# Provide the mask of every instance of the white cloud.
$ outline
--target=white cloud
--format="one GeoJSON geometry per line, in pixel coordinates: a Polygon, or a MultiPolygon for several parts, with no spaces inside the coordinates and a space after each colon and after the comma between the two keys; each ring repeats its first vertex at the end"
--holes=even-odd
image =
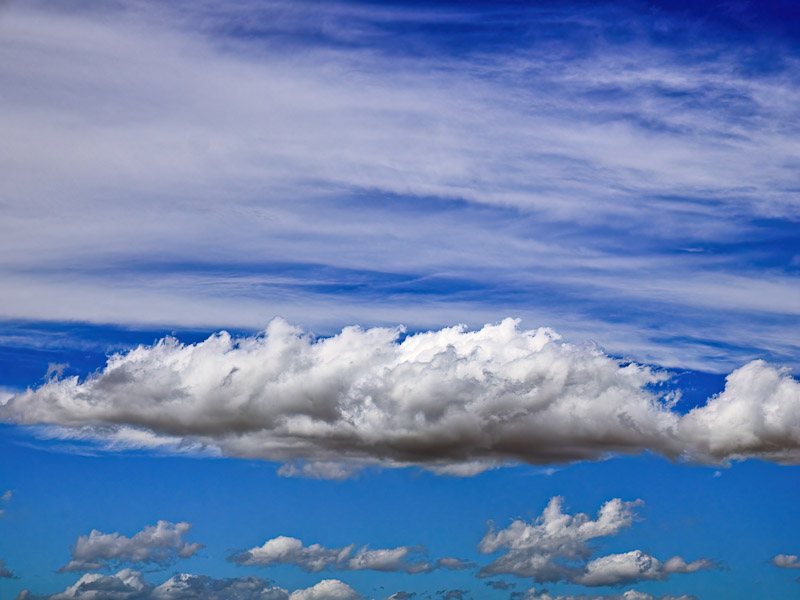
{"type": "MultiPolygon", "coordinates": [[[[394,8],[353,14],[347,5],[269,4],[258,10],[240,4],[214,11],[207,2],[168,9],[162,3],[136,2],[136,9],[56,9],[44,3],[3,8],[0,85],[4,90],[0,127],[16,144],[0,150],[0,195],[9,199],[0,228],[0,269],[5,285],[1,309],[5,317],[196,325],[260,327],[273,314],[328,327],[359,320],[437,326],[456,320],[475,323],[501,316],[474,298],[378,299],[340,298],[336,310],[326,306],[329,295],[312,290],[320,280],[290,271],[274,275],[251,268],[288,256],[299,263],[411,276],[422,281],[443,274],[474,279],[489,290],[522,291],[510,310],[567,331],[594,319],[594,336],[611,321],[573,299],[587,298],[592,307],[641,306],[669,300],[672,310],[603,333],[602,344],[647,360],[719,368],[732,360],[773,351],[795,361],[798,326],[782,317],[796,313],[797,282],[791,273],[746,268],[713,252],[675,252],[676,248],[700,249],[722,238],[750,239],[752,216],[796,217],[798,82],[779,72],[751,77],[741,67],[752,51],[694,43],[677,54],[636,35],[636,15],[624,14],[635,40],[625,46],[603,43],[605,21],[594,10],[558,17],[598,35],[582,35],[581,56],[563,54],[573,40],[541,42],[534,36],[513,51],[464,56],[386,52],[375,32],[391,22],[463,22],[468,12],[394,8]],[[249,272],[164,272],[164,262],[232,266],[248,257],[249,272]],[[652,251],[620,250],[614,229],[624,222],[626,235],[652,251]],[[353,212],[351,204],[374,192],[382,198],[408,197],[353,212]],[[259,23],[259,36],[229,36],[222,33],[259,23]],[[447,210],[449,199],[460,199],[479,209],[447,210]],[[538,290],[548,283],[558,293],[551,303],[538,290]],[[653,340],[656,335],[680,347],[668,351],[653,340]],[[508,205],[522,210],[510,219],[501,216],[508,205]],[[349,43],[308,44],[313,37],[349,43]],[[716,352],[714,341],[733,346],[716,352]],[[666,314],[681,314],[664,326],[666,314]],[[318,26],[325,36],[307,35],[318,26]]],[[[552,26],[557,16],[525,10],[518,16],[532,28],[552,26]]]]}
{"type": "Polygon", "coordinates": [[[393,571],[404,571],[410,573],[416,573],[430,571],[433,567],[425,562],[408,563],[406,559],[409,555],[414,553],[415,549],[404,546],[392,549],[378,549],[372,550],[364,549],[360,550],[346,562],[346,570],[372,570],[388,572],[393,571]]]}
{"type": "Polygon", "coordinates": [[[611,358],[595,347],[566,344],[551,329],[521,330],[509,319],[476,331],[455,327],[411,335],[399,342],[400,329],[348,327],[334,337],[318,339],[275,319],[263,335],[235,339],[223,332],[196,344],[182,344],[171,338],[110,357],[106,367],[82,381],[75,377],[54,379],[13,396],[0,408],[0,420],[25,425],[58,425],[52,436],[97,440],[107,449],[207,450],[231,456],[284,462],[280,474],[342,479],[371,464],[392,467],[419,465],[438,473],[467,476],[514,461],[547,464],[602,458],[611,454],[650,451],[672,458],[713,464],[752,457],[784,463],[800,463],[800,385],[789,373],[756,360],[729,375],[724,392],[683,416],[674,409],[674,397],[656,392],[666,374],[611,358]]]}
{"type": "Polygon", "coordinates": [[[349,464],[344,462],[330,461],[313,461],[311,462],[304,462],[300,465],[287,463],[281,466],[278,470],[278,474],[283,477],[300,477],[317,479],[338,480],[348,479],[358,472],[363,466],[356,463],[349,464]]]}
{"type": "Polygon", "coordinates": [[[505,574],[528,578],[540,583],[563,581],[589,586],[621,585],[646,580],[663,580],[675,573],[691,573],[715,567],[711,560],[702,559],[688,563],[679,555],[662,562],[640,550],[608,555],[589,560],[596,548],[590,543],[599,538],[617,535],[622,529],[630,527],[635,518],[635,509],[642,501],[624,502],[618,499],[609,500],[600,508],[594,520],[582,513],[571,515],[562,512],[563,499],[554,496],[539,517],[531,523],[515,519],[507,528],[497,531],[492,526],[479,544],[479,550],[484,553],[503,552],[491,563],[481,568],[478,576],[485,577],[505,574]]]}
{"type": "Polygon", "coordinates": [[[796,569],[800,569],[800,558],[798,555],[784,554],[779,554],[774,556],[771,560],[772,564],[776,566],[781,568],[796,569]]]}
{"type": "Polygon", "coordinates": [[[146,581],[141,572],[124,569],[113,575],[85,574],[75,583],[59,593],[42,596],[35,596],[26,590],[18,595],[17,600],[124,600],[184,600],[189,597],[195,600],[361,600],[361,596],[345,583],[337,580],[324,580],[309,588],[292,591],[270,585],[267,581],[257,577],[244,577],[224,579],[215,579],[204,575],[177,574],[160,584],[155,586],[146,581]]]}
{"type": "MultiPolygon", "coordinates": [[[[0,502],[5,504],[9,503],[11,499],[13,494],[13,490],[6,490],[0,497],[0,502]]],[[[5,514],[5,509],[0,509],[0,517],[3,517],[5,514]]]]}
{"type": "Polygon", "coordinates": [[[202,544],[186,542],[184,537],[192,527],[189,523],[182,522],[174,524],[160,519],[155,526],[148,526],[130,538],[116,533],[106,534],[93,529],[88,536],[80,536],[71,551],[71,561],[62,567],[59,572],[96,570],[120,563],[142,563],[153,562],[167,565],[178,558],[188,558],[204,547],[202,544]]]}
{"type": "Polygon", "coordinates": [[[503,554],[480,570],[480,575],[485,577],[502,574],[511,574],[520,577],[531,577],[540,582],[576,579],[579,575],[573,563],[585,561],[593,552],[589,542],[597,538],[616,535],[621,529],[630,527],[635,515],[634,509],[642,502],[623,502],[619,499],[610,500],[603,505],[594,520],[584,513],[573,515],[565,514],[562,509],[563,499],[555,496],[550,501],[540,517],[531,523],[515,519],[506,529],[495,530],[492,526],[478,545],[482,553],[493,553],[503,549],[503,554]]]}
{"type": "Polygon", "coordinates": [[[49,379],[52,377],[60,378],[63,374],[64,370],[69,367],[69,363],[57,363],[49,362],[47,370],[43,378],[45,379],[49,379]]]}
{"type": "Polygon", "coordinates": [[[128,569],[124,569],[113,575],[92,574],[88,573],[81,576],[76,583],[66,588],[63,592],[41,597],[33,595],[25,589],[17,596],[17,600],[27,600],[37,598],[52,600],[70,600],[78,597],[84,600],[130,600],[146,597],[145,594],[153,589],[144,579],[142,573],[128,569]]]}
{"type": "Polygon", "coordinates": [[[392,594],[384,600],[410,600],[416,596],[417,594],[413,592],[410,593],[405,591],[400,591],[392,594]]]}
{"type": "Polygon", "coordinates": [[[305,547],[300,539],[284,536],[280,536],[269,540],[262,546],[253,548],[233,556],[232,559],[239,564],[247,566],[271,566],[277,564],[295,564],[310,572],[318,572],[346,558],[352,550],[352,546],[342,549],[331,550],[317,544],[305,547]]]}
{"type": "Polygon", "coordinates": [[[300,539],[281,536],[269,540],[262,545],[233,555],[230,559],[241,565],[267,567],[279,564],[293,564],[309,572],[317,572],[330,568],[341,570],[371,570],[387,572],[403,571],[409,573],[427,572],[434,568],[431,564],[420,560],[411,562],[407,559],[419,553],[421,549],[404,546],[391,549],[377,549],[371,550],[365,547],[355,551],[355,545],[337,549],[328,549],[316,543],[305,547],[300,539]]]}
{"type": "Polygon", "coordinates": [[[607,555],[593,560],[587,564],[583,573],[573,580],[577,583],[588,586],[596,586],[617,585],[646,580],[664,580],[674,573],[694,573],[700,570],[714,568],[713,562],[705,559],[701,559],[688,563],[681,557],[677,556],[663,562],[640,550],[635,550],[627,553],[607,555]]]}
{"type": "Polygon", "coordinates": [[[795,464],[800,462],[800,383],[789,374],[788,370],[775,368],[760,360],[755,360],[730,374],[727,378],[724,391],[704,405],[693,410],[680,421],[680,435],[689,441],[712,461],[728,460],[743,457],[756,457],[781,463],[795,464]]]}
{"type": "Polygon", "coordinates": [[[474,564],[466,560],[450,557],[445,557],[437,559],[436,564],[437,567],[453,570],[460,571],[474,566],[474,564]]]}
{"type": "Polygon", "coordinates": [[[290,596],[289,600],[360,600],[361,596],[348,585],[338,580],[332,579],[322,581],[307,589],[294,591],[290,596]]]}
{"type": "Polygon", "coordinates": [[[511,459],[540,463],[599,458],[611,452],[638,452],[656,442],[658,451],[674,456],[683,450],[672,437],[678,419],[644,387],[661,381],[665,376],[635,365],[624,365],[593,348],[562,344],[551,330],[520,331],[512,319],[471,332],[459,327],[408,336],[398,344],[399,329],[345,329],[334,337],[316,340],[280,320],[273,321],[263,336],[234,340],[224,332],[198,344],[184,345],[170,339],[110,358],[106,369],[82,382],[75,377],[52,381],[13,397],[0,408],[0,419],[25,424],[50,423],[111,439],[122,426],[143,429],[168,438],[216,446],[226,455],[287,462],[308,461],[317,476],[343,471],[330,468],[333,462],[346,463],[348,469],[369,464],[397,465],[420,464],[454,473],[472,474],[476,460],[484,467],[511,459]]]}

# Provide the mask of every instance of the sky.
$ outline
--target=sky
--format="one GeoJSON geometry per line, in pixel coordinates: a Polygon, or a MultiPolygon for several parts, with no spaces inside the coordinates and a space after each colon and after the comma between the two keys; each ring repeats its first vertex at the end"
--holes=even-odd
{"type": "Polygon", "coordinates": [[[800,119],[800,9],[792,2],[571,1],[561,2],[150,1],[0,1],[0,600],[736,600],[796,598],[800,592],[800,119]]]}

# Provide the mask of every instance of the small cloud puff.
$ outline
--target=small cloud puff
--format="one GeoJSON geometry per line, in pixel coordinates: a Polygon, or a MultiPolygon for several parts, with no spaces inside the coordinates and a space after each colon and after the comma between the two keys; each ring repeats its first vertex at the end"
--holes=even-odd
{"type": "Polygon", "coordinates": [[[779,554],[772,557],[771,562],[773,565],[781,568],[796,569],[800,569],[800,557],[797,555],[783,554],[779,554]]]}

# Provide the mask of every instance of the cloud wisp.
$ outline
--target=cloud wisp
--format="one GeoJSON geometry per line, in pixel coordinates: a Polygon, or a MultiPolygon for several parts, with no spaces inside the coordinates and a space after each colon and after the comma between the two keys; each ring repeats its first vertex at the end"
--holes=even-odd
{"type": "Polygon", "coordinates": [[[623,502],[619,499],[610,500],[601,507],[595,520],[582,513],[571,515],[562,512],[563,499],[555,496],[536,520],[531,523],[515,519],[507,528],[500,530],[490,529],[479,544],[479,550],[486,554],[502,552],[494,561],[480,569],[479,576],[512,575],[523,578],[530,578],[539,583],[564,581],[589,587],[622,585],[651,580],[664,580],[675,573],[692,573],[713,568],[715,563],[707,559],[700,559],[687,563],[680,555],[661,561],[640,550],[602,556],[589,560],[596,549],[590,544],[596,539],[616,535],[624,528],[630,527],[635,517],[635,509],[642,501],[623,502]]]}
{"type": "MultiPolygon", "coordinates": [[[[10,502],[14,492],[14,490],[6,490],[0,497],[0,505],[6,505],[10,502]]],[[[6,509],[2,508],[0,511],[0,518],[4,516],[6,509]]]]}
{"type": "Polygon", "coordinates": [[[0,578],[16,578],[13,572],[7,568],[4,560],[0,558],[0,578]]]}
{"type": "Polygon", "coordinates": [[[59,569],[59,572],[94,571],[125,563],[155,563],[163,565],[171,564],[179,558],[189,558],[205,546],[203,544],[186,542],[184,538],[191,528],[190,524],[185,522],[175,523],[159,520],[155,526],[148,526],[130,538],[118,533],[104,533],[93,529],[88,536],[80,536],[71,550],[71,560],[59,569]]]}
{"type": "Polygon", "coordinates": [[[283,462],[282,474],[343,478],[370,464],[391,467],[419,465],[443,474],[470,475],[510,462],[545,464],[599,459],[614,453],[633,454],[650,451],[672,459],[713,464],[752,457],[792,464],[800,461],[800,384],[786,372],[755,360],[729,375],[723,392],[684,415],[675,410],[676,395],[657,392],[666,374],[609,357],[595,347],[566,344],[551,329],[522,330],[511,319],[471,332],[459,326],[407,336],[399,342],[400,329],[348,327],[333,337],[317,339],[277,319],[261,335],[235,339],[223,332],[197,344],[183,344],[171,338],[110,357],[106,367],[82,381],[75,377],[53,379],[12,397],[0,406],[0,421],[21,424],[58,426],[52,435],[102,441],[112,448],[213,449],[227,456],[283,462]]]}

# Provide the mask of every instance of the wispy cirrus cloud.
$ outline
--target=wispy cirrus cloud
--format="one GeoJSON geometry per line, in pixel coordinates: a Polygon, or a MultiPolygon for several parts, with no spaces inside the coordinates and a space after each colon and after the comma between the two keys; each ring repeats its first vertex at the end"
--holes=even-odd
{"type": "Polygon", "coordinates": [[[607,8],[572,12],[524,9],[491,12],[493,27],[506,27],[513,42],[499,47],[484,40],[480,9],[381,7],[345,4],[180,4],[180,8],[143,2],[63,11],[43,4],[3,7],[0,83],[6,90],[0,124],[15,143],[0,151],[1,191],[7,202],[0,245],[0,270],[7,285],[0,314],[14,318],[258,327],[276,314],[327,329],[351,322],[407,322],[416,327],[437,327],[455,320],[476,324],[512,313],[581,337],[596,337],[615,352],[657,362],[720,369],[762,354],[795,361],[799,322],[791,224],[799,216],[795,190],[797,102],[800,86],[793,75],[793,55],[772,44],[772,69],[752,69],[753,48],[699,33],[674,16],[607,8]],[[471,47],[436,53],[423,50],[467,22],[474,28],[471,47]],[[559,32],[548,36],[519,35],[522,30],[559,32]],[[416,35],[410,24],[426,25],[429,36],[416,35]]]}

